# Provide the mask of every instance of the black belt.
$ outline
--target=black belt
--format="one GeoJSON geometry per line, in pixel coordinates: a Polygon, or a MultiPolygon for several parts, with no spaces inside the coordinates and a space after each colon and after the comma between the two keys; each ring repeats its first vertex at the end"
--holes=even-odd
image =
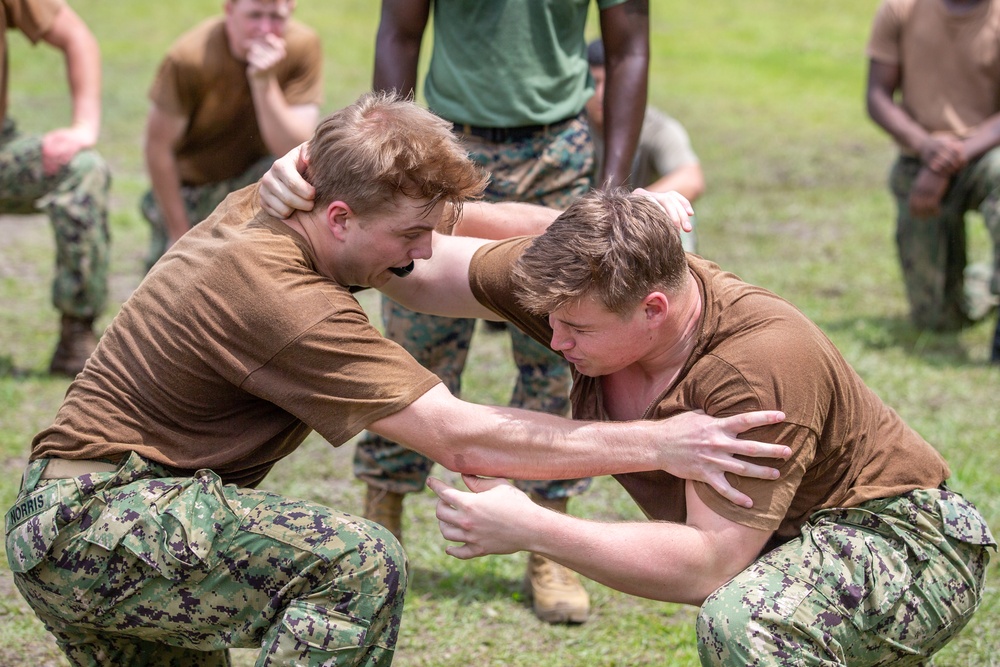
{"type": "Polygon", "coordinates": [[[483,127],[457,123],[453,123],[453,132],[481,138],[492,143],[514,143],[526,140],[541,134],[547,133],[577,118],[578,114],[549,124],[519,126],[515,127],[483,127]]]}

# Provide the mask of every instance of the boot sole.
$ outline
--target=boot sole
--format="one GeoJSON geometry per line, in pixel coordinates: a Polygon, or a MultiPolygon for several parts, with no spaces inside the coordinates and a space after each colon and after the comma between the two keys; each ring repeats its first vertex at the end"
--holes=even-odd
{"type": "Polygon", "coordinates": [[[589,618],[589,610],[569,609],[558,609],[540,610],[536,608],[532,608],[538,620],[551,624],[584,624],[589,618]]]}

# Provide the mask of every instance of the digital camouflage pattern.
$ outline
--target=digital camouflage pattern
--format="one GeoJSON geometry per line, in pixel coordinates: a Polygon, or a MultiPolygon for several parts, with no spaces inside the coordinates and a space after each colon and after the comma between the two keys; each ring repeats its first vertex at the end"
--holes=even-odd
{"type": "Polygon", "coordinates": [[[896,200],[897,210],[896,241],[913,322],[918,328],[940,331],[956,330],[986,316],[996,304],[1000,286],[1000,149],[993,149],[961,171],[953,180],[943,201],[940,215],[918,218],[909,212],[908,197],[921,166],[920,159],[902,156],[895,162],[890,175],[890,187],[896,200]],[[992,240],[993,266],[967,266],[965,215],[966,211],[979,211],[992,240]]]}
{"type": "Polygon", "coordinates": [[[6,516],[6,549],[15,584],[74,665],[157,665],[179,667],[229,665],[228,647],[262,648],[257,665],[390,665],[398,633],[407,578],[405,556],[399,543],[383,527],[314,503],[289,499],[271,493],[223,484],[217,475],[207,469],[181,478],[133,453],[117,471],[58,480],[40,480],[45,459],[29,464],[21,493],[6,516]]]}
{"type": "Polygon", "coordinates": [[[703,604],[697,620],[699,655],[704,666],[865,666],[902,667],[927,664],[928,659],[962,629],[981,603],[990,546],[996,546],[987,524],[973,505],[956,493],[943,489],[914,491],[898,497],[871,501],[854,508],[817,511],[796,539],[768,553],[715,592],[703,604]]]}
{"type": "MultiPolygon", "coordinates": [[[[188,219],[193,226],[207,218],[229,194],[259,181],[275,161],[275,156],[266,156],[256,162],[244,172],[236,177],[215,183],[197,186],[181,185],[181,197],[188,219]]],[[[147,191],[140,201],[140,211],[150,225],[150,244],[147,259],[147,271],[167,250],[167,235],[165,223],[152,191],[147,191]]]]}
{"type": "MultiPolygon", "coordinates": [[[[486,201],[520,201],[563,209],[590,189],[594,171],[594,155],[588,123],[580,116],[558,127],[554,131],[513,143],[492,143],[476,137],[463,136],[464,144],[474,162],[492,175],[483,196],[486,201]]],[[[434,372],[453,394],[460,395],[461,378],[474,328],[475,320],[437,317],[410,311],[383,297],[383,316],[386,337],[398,342],[425,367],[434,372]]],[[[510,402],[511,406],[561,415],[568,415],[571,378],[568,366],[561,356],[508,324],[518,374],[510,402]]],[[[397,493],[408,493],[422,490],[434,462],[395,443],[367,432],[355,449],[354,470],[355,476],[375,487],[397,493]]],[[[590,478],[569,480],[515,482],[522,490],[549,499],[569,497],[583,492],[589,487],[590,478]]]]}
{"type": "Polygon", "coordinates": [[[47,214],[54,230],[56,251],[55,276],[52,288],[52,303],[62,314],[83,319],[95,317],[102,312],[106,304],[110,237],[107,217],[110,172],[103,158],[94,150],[81,151],[54,175],[46,175],[43,170],[41,137],[19,133],[13,120],[6,118],[0,131],[0,214],[47,214]]]}

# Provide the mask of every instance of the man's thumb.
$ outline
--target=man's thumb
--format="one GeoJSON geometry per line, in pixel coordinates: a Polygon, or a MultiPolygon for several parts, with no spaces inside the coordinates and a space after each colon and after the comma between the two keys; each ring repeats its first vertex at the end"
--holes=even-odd
{"type": "Polygon", "coordinates": [[[463,474],[462,477],[465,484],[473,493],[480,493],[496,487],[509,484],[506,479],[483,477],[463,474]]]}

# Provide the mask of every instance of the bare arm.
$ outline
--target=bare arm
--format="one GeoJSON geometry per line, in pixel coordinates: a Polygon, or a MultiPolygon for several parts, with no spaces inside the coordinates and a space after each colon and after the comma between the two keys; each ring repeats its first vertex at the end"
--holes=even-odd
{"type": "Polygon", "coordinates": [[[477,250],[489,241],[483,239],[442,235],[435,232],[433,236],[433,253],[430,259],[418,261],[410,275],[403,278],[394,278],[378,289],[408,309],[419,312],[448,317],[478,318],[496,320],[498,316],[477,301],[472,292],[469,281],[469,269],[472,258],[477,250]]]}
{"type": "Polygon", "coordinates": [[[665,175],[651,184],[646,186],[646,190],[658,192],[676,191],[685,197],[689,202],[693,202],[704,193],[705,183],[703,172],[700,163],[691,163],[680,167],[665,175]]]}
{"type": "Polygon", "coordinates": [[[667,420],[620,422],[581,422],[539,412],[469,403],[456,398],[440,383],[401,411],[368,425],[368,430],[405,445],[455,471],[470,474],[529,479],[561,479],[663,469],[679,477],[705,481],[727,498],[748,507],[751,499],[731,486],[723,472],[768,479],[777,478],[778,470],[731,457],[735,454],[787,459],[791,450],[787,447],[736,438],[738,434],[749,428],[780,422],[785,416],[777,411],[754,412],[721,419],[694,412],[684,413],[667,420]]]}
{"type": "Polygon", "coordinates": [[[463,544],[447,548],[447,553],[462,559],[493,553],[510,553],[523,550],[542,554],[602,584],[629,594],[666,601],[700,605],[708,595],[751,563],[769,538],[770,533],[747,528],[722,517],[706,507],[688,481],[686,489],[687,524],[660,522],[624,523],[594,522],[562,514],[534,505],[526,495],[504,481],[465,478],[466,483],[475,493],[462,493],[433,478],[428,483],[439,497],[437,515],[444,538],[463,544]]]}
{"type": "MultiPolygon", "coordinates": [[[[474,253],[488,242],[484,239],[444,235],[434,232],[432,257],[418,261],[412,273],[404,278],[394,278],[378,289],[410,310],[449,317],[497,319],[495,314],[477,301],[469,284],[469,270],[474,253]]],[[[468,228],[487,234],[494,231],[497,238],[502,238],[513,227],[502,221],[508,216],[530,209],[538,209],[532,214],[528,228],[547,226],[546,218],[555,218],[556,210],[525,204],[501,204],[475,204],[463,212],[463,219],[468,228]]],[[[639,189],[635,192],[643,193],[655,199],[664,210],[669,224],[674,224],[684,231],[691,231],[690,215],[694,214],[690,203],[676,192],[655,193],[639,189]]]]}
{"type": "Polygon", "coordinates": [[[319,106],[314,104],[289,105],[275,73],[275,68],[286,56],[285,41],[271,33],[250,45],[247,56],[248,64],[247,75],[257,119],[265,145],[272,155],[282,155],[311,137],[319,118],[319,106]]]}
{"type": "Polygon", "coordinates": [[[422,37],[429,18],[430,0],[383,0],[379,27],[377,31],[373,83],[374,90],[397,90],[402,96],[415,94],[418,63],[422,37]]]}
{"type": "Polygon", "coordinates": [[[182,116],[169,114],[153,104],[148,114],[145,134],[144,155],[154,197],[163,216],[167,234],[167,243],[168,247],[174,243],[190,229],[191,224],[183,203],[180,178],[173,148],[183,135],[187,126],[187,119],[182,116]]]}
{"type": "Polygon", "coordinates": [[[559,210],[531,204],[511,202],[495,203],[469,202],[463,205],[463,215],[451,231],[452,235],[473,237],[485,239],[498,239],[541,234],[559,214],[559,210]]]}
{"type": "Polygon", "coordinates": [[[900,66],[870,60],[866,92],[867,111],[872,120],[891,136],[902,147],[915,154],[920,154],[922,145],[929,139],[929,134],[895,102],[894,96],[901,82],[901,70],[900,66]]]}
{"type": "Polygon", "coordinates": [[[601,32],[606,54],[606,77],[604,101],[604,142],[605,146],[604,173],[598,175],[598,185],[624,185],[629,174],[639,137],[647,100],[649,49],[649,19],[648,0],[630,0],[602,11],[600,15],[601,32]]]}
{"type": "Polygon", "coordinates": [[[101,113],[101,65],[99,45],[87,25],[68,5],[64,5],[57,13],[50,28],[42,35],[42,40],[63,52],[72,103],[72,122],[70,127],[52,130],[43,137],[43,167],[46,173],[52,174],[72,159],[78,151],[95,146],[100,131],[101,113]]]}

